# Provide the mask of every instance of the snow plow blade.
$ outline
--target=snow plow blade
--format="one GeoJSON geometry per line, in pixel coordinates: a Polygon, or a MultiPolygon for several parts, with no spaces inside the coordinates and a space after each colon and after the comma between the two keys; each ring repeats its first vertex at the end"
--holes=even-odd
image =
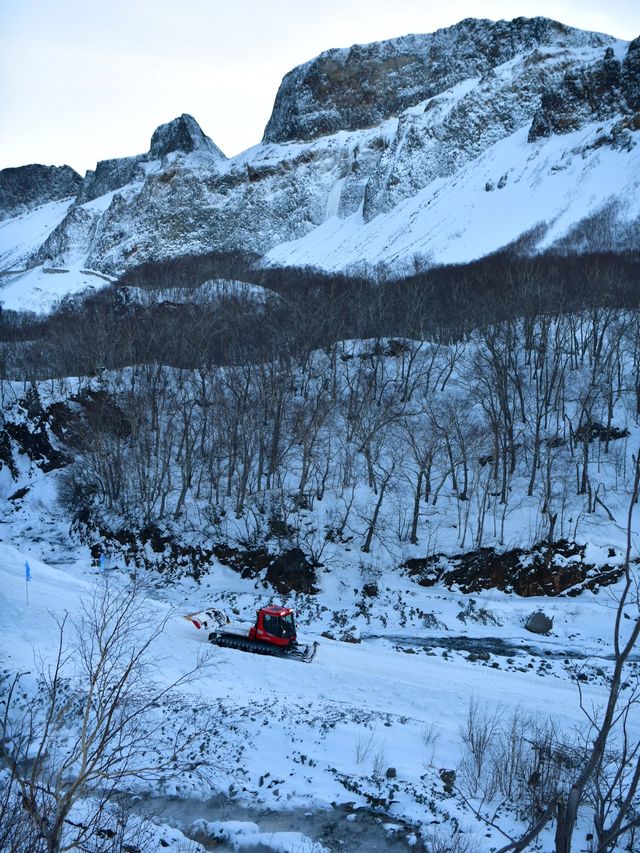
{"type": "Polygon", "coordinates": [[[299,646],[283,656],[288,657],[305,662],[310,662],[314,659],[318,646],[318,642],[316,641],[305,646],[299,646]]]}
{"type": "Polygon", "coordinates": [[[209,630],[215,627],[221,627],[229,622],[227,615],[222,611],[216,608],[211,608],[206,610],[198,611],[184,615],[184,618],[191,622],[197,629],[203,628],[209,630]]]}

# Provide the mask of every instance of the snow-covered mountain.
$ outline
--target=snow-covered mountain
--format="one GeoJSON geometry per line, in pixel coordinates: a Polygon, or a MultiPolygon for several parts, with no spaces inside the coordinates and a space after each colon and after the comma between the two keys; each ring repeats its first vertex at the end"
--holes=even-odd
{"type": "MultiPolygon", "coordinates": [[[[184,115],[155,130],[147,154],[101,162],[78,184],[71,182],[65,202],[60,201],[60,181],[38,175],[38,192],[25,187],[23,206],[4,190],[0,196],[0,270],[29,268],[30,272],[6,278],[0,298],[6,307],[46,307],[51,280],[45,268],[71,271],[56,283],[56,294],[86,285],[86,270],[114,276],[143,262],[218,251],[252,250],[274,265],[309,265],[328,270],[359,270],[379,265],[396,275],[432,263],[462,262],[489,254],[517,241],[527,252],[559,247],[567,251],[640,248],[640,38],[628,44],[603,34],[580,31],[542,17],[510,21],[467,20],[438,32],[326,52],[285,75],[261,144],[227,160],[192,117],[184,115]]],[[[0,191],[8,182],[7,170],[0,174],[0,191]]]]}

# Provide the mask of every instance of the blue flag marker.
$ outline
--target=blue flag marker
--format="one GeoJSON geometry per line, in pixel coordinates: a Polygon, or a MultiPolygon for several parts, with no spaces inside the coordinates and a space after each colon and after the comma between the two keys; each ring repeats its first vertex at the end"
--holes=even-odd
{"type": "Polygon", "coordinates": [[[27,607],[29,604],[28,584],[31,580],[31,572],[29,564],[27,560],[25,560],[25,583],[26,599],[27,607]]]}

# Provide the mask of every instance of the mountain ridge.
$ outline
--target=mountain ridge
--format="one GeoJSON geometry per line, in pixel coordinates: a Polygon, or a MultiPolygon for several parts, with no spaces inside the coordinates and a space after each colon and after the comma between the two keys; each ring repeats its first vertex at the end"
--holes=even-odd
{"type": "MultiPolygon", "coordinates": [[[[590,246],[582,238],[573,251],[640,248],[640,207],[633,201],[640,187],[637,140],[640,127],[640,38],[628,43],[600,33],[582,32],[542,17],[509,21],[466,20],[437,32],[327,51],[284,75],[262,143],[228,160],[190,116],[183,115],[155,130],[148,153],[99,163],[85,175],[76,198],[45,239],[25,240],[23,251],[0,229],[0,267],[5,257],[30,268],[45,264],[67,269],[81,266],[115,276],[140,264],[192,254],[249,250],[269,263],[361,272],[378,267],[387,275],[405,275],[419,265],[462,262],[494,252],[535,232],[540,239],[528,242],[530,252],[544,251],[560,242],[571,252],[570,237],[584,222],[603,219],[590,246]]],[[[12,220],[12,234],[28,233],[28,224],[12,220]]]]}

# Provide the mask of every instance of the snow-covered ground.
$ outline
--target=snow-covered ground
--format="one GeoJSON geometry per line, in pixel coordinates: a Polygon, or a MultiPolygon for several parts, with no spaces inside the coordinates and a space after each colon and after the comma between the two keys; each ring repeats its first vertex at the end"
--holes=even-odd
{"type": "Polygon", "coordinates": [[[0,303],[6,310],[29,311],[39,314],[48,314],[66,297],[94,291],[104,286],[110,279],[101,273],[83,269],[81,262],[71,266],[59,269],[38,266],[16,275],[5,276],[0,281],[0,303]]]}

